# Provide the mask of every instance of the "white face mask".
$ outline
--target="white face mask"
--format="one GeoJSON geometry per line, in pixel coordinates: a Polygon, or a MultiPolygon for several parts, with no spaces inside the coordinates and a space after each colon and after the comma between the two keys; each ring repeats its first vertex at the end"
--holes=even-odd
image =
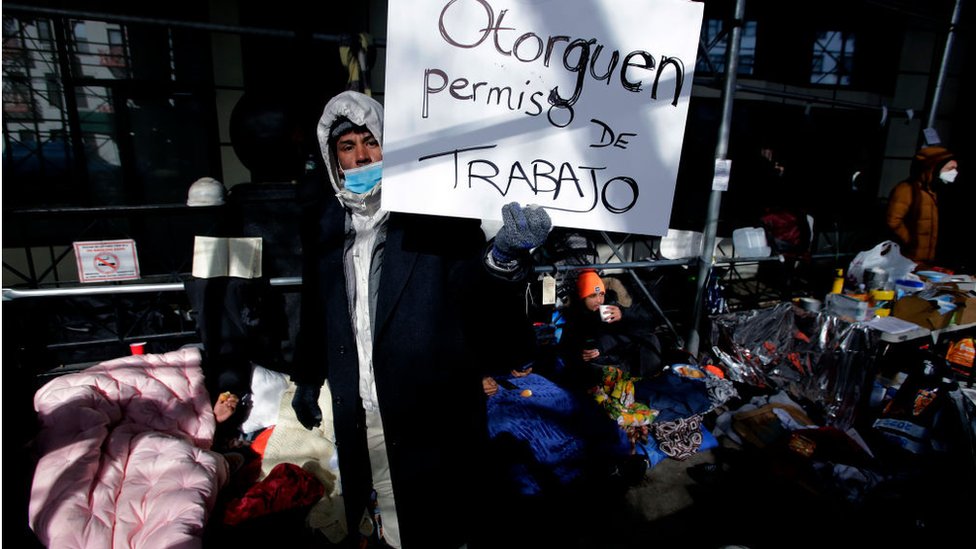
{"type": "Polygon", "coordinates": [[[955,169],[952,169],[947,171],[939,173],[939,178],[944,182],[948,184],[954,182],[959,172],[955,169]]]}

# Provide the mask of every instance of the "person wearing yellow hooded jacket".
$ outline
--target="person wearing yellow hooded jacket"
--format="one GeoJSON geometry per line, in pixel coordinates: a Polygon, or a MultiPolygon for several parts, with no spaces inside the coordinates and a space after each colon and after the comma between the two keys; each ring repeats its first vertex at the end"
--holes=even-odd
{"type": "Polygon", "coordinates": [[[886,216],[886,223],[898,240],[902,254],[914,261],[925,264],[931,264],[935,258],[938,241],[939,215],[937,188],[940,184],[951,183],[959,172],[957,162],[951,151],[941,146],[928,146],[921,149],[913,158],[908,179],[897,184],[890,192],[886,216]]]}

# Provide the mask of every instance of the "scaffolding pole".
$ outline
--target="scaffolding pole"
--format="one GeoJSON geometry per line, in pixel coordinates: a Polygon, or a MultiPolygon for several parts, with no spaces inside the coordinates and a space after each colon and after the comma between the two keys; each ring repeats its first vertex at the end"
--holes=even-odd
{"type": "Polygon", "coordinates": [[[935,87],[933,93],[932,102],[928,113],[927,128],[934,127],[943,91],[945,78],[957,27],[959,22],[962,0],[956,0],[947,36],[940,67],[935,87]]]}
{"type": "MultiPolygon", "coordinates": [[[[714,264],[714,252],[722,193],[713,186],[709,199],[707,218],[703,233],[703,245],[700,257],[693,314],[686,350],[694,356],[698,354],[700,341],[699,328],[702,318],[706,286],[714,264]]],[[[736,85],[738,59],[745,8],[745,0],[737,0],[726,54],[725,79],[722,94],[722,115],[715,155],[716,163],[727,158],[733,103],[736,85]]]]}

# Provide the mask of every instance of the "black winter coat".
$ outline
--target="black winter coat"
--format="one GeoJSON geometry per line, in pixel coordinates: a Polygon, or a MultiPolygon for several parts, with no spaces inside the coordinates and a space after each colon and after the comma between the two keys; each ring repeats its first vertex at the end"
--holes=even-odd
{"type": "MultiPolygon", "coordinates": [[[[408,548],[457,547],[468,540],[481,513],[476,506],[483,496],[481,460],[487,439],[482,373],[498,369],[501,348],[496,343],[502,317],[511,325],[526,324],[503,305],[512,294],[512,285],[490,277],[482,261],[486,243],[478,221],[392,212],[389,218],[375,314],[373,359],[375,380],[388,453],[403,547],[408,548]]],[[[339,463],[349,531],[355,536],[372,485],[366,444],[364,413],[358,389],[358,361],[343,268],[345,211],[334,197],[326,196],[307,209],[303,217],[303,274],[301,323],[293,379],[298,384],[321,385],[327,377],[330,383],[339,463]]]]}
{"type": "Polygon", "coordinates": [[[638,303],[624,308],[609,298],[605,304],[619,305],[623,317],[618,322],[608,323],[601,321],[599,313],[587,310],[581,301],[574,302],[565,312],[566,321],[559,346],[564,361],[571,372],[573,382],[594,383],[600,380],[599,370],[601,366],[616,366],[635,376],[649,377],[660,372],[663,367],[662,350],[657,336],[653,333],[650,314],[638,303]],[[601,356],[590,362],[584,362],[581,357],[583,349],[598,349],[601,356]]]}

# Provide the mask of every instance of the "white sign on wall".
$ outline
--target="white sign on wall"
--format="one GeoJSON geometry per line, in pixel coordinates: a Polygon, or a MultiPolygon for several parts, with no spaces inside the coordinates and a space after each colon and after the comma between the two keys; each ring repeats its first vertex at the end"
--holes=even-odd
{"type": "Polygon", "coordinates": [[[667,232],[693,78],[703,7],[700,2],[674,0],[389,0],[384,137],[383,208],[389,210],[499,220],[502,204],[514,201],[546,207],[557,226],[661,236],[667,232]]]}

